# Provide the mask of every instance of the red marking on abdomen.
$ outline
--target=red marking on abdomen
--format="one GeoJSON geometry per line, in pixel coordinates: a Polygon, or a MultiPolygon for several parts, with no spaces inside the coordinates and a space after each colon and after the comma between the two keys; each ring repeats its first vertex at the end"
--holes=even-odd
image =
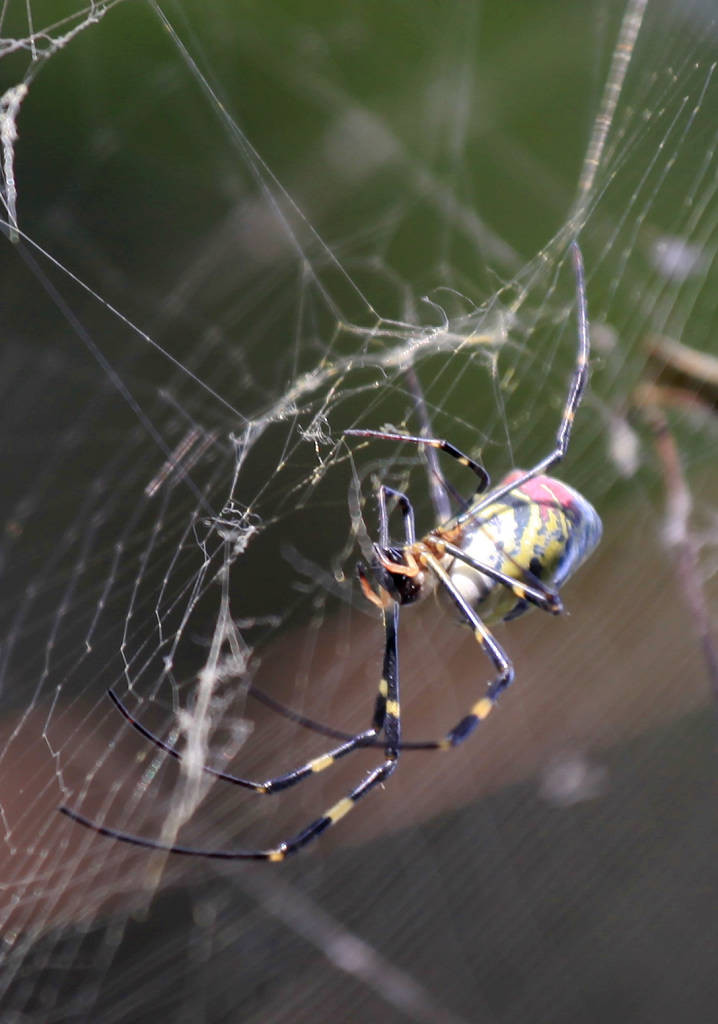
{"type": "MultiPolygon", "coordinates": [[[[549,503],[568,510],[572,509],[576,503],[574,493],[557,479],[543,475],[540,475],[527,481],[517,488],[517,492],[521,493],[540,506],[549,503]]],[[[521,477],[525,471],[519,470],[514,470],[506,476],[503,482],[508,483],[521,477]]]]}

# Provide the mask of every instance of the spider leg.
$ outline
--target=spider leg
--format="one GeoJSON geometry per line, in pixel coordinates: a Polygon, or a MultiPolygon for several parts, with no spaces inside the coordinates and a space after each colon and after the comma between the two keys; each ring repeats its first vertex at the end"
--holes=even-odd
{"type": "MultiPolygon", "coordinates": [[[[311,718],[275,699],[254,684],[250,684],[247,688],[247,695],[253,698],[274,712],[308,730],[332,739],[341,740],[349,740],[352,734],[332,727],[311,718]]],[[[377,741],[373,740],[371,745],[376,745],[377,741]]]]}
{"type": "MultiPolygon", "coordinates": [[[[407,496],[401,492],[382,484],[378,493],[380,524],[380,534],[379,549],[388,549],[390,545],[389,528],[389,518],[387,506],[387,496],[392,496],[396,498],[400,507],[403,518],[406,546],[413,545],[415,541],[415,524],[413,507],[407,496]]],[[[372,725],[374,729],[378,731],[384,728],[387,715],[387,703],[389,698],[387,686],[387,680],[390,674],[386,666],[378,689],[372,725]]],[[[384,608],[383,613],[386,621],[388,612],[384,608]]],[[[387,637],[386,648],[387,653],[389,648],[389,642],[387,637]]],[[[397,734],[396,741],[398,745],[399,739],[397,734]]]]}
{"type": "MultiPolygon", "coordinates": [[[[385,735],[384,762],[363,779],[349,794],[327,809],[323,814],[294,836],[266,850],[223,850],[198,848],[166,843],[108,827],[95,822],[67,806],[60,806],[59,811],[72,820],[100,834],[128,844],[179,855],[225,860],[259,860],[279,862],[306,845],[348,814],[359,800],[393,774],[398,762],[400,739],[400,717],[397,638],[399,610],[395,603],[385,613],[385,646],[382,681],[379,689],[386,692],[383,725],[385,735]]],[[[332,754],[324,756],[331,759],[324,767],[333,762],[332,754]]]]}
{"type": "MultiPolygon", "coordinates": [[[[320,772],[355,749],[371,745],[377,734],[379,728],[375,727],[358,734],[334,734],[335,738],[345,739],[343,743],[330,751],[305,763],[301,767],[279,776],[262,781],[250,780],[206,765],[202,765],[202,772],[219,779],[264,795],[275,793],[291,787],[311,775],[320,772]]],[[[131,725],[146,739],[175,759],[181,762],[186,759],[182,753],[152,732],[132,715],[113,690],[109,689],[108,694],[115,705],[131,725]]]]}
{"type": "MultiPolygon", "coordinates": [[[[282,703],[269,695],[251,683],[247,691],[248,695],[280,715],[308,730],[332,739],[343,740],[350,740],[353,734],[332,727],[309,717],[282,703]]],[[[400,751],[435,749],[436,745],[434,741],[420,741],[402,740],[399,745],[400,751]]],[[[375,738],[365,745],[371,748],[382,746],[382,740],[375,738]]]]}
{"type": "Polygon", "coordinates": [[[490,482],[489,474],[480,464],[462,452],[447,440],[367,429],[346,429],[343,434],[347,435],[405,442],[442,450],[455,459],[462,465],[474,472],[479,482],[475,493],[482,493],[488,486],[490,482]]]}
{"type": "MultiPolygon", "coordinates": [[[[389,495],[397,498],[403,516],[405,536],[404,546],[411,546],[415,541],[414,511],[406,495],[399,491],[385,485],[380,485],[378,493],[380,524],[380,542],[375,546],[375,554],[388,571],[401,572],[410,571],[391,559],[386,560],[386,553],[392,553],[389,531],[389,513],[386,500],[389,495]]],[[[363,593],[367,600],[383,610],[389,597],[381,587],[379,595],[374,591],[369,580],[366,566],[360,561],[357,565],[357,572],[363,593]]],[[[418,566],[413,566],[414,574],[418,574],[418,566]]]]}
{"type": "Polygon", "coordinates": [[[564,609],[559,595],[557,591],[544,585],[539,578],[523,570],[524,576],[531,576],[531,583],[520,581],[487,564],[474,559],[468,555],[460,547],[443,540],[441,544],[445,552],[505,586],[520,600],[528,601],[543,610],[553,614],[560,614],[564,609]]]}
{"type": "Polygon", "coordinates": [[[581,401],[588,379],[588,365],[590,350],[589,324],[586,299],[584,270],[582,255],[578,243],[575,241],[570,245],[576,281],[576,293],[578,332],[578,346],[576,360],[553,450],[532,468],[489,495],[486,500],[475,505],[457,517],[456,523],[460,524],[476,514],[487,504],[498,500],[508,493],[520,487],[528,481],[543,473],[553,465],[561,461],[566,454],[576,413],[581,401]]]}
{"type": "Polygon", "coordinates": [[[388,548],[390,544],[388,521],[389,517],[387,506],[387,496],[391,496],[396,498],[403,516],[405,535],[405,544],[410,545],[415,542],[415,525],[413,508],[408,498],[404,493],[382,484],[379,488],[378,496],[380,519],[380,547],[388,548]]]}
{"type": "Polygon", "coordinates": [[[450,749],[460,744],[471,734],[478,724],[486,719],[496,704],[501,693],[510,686],[514,677],[513,667],[507,655],[477,614],[466,601],[452,582],[450,577],[438,561],[429,553],[424,551],[421,558],[445,588],[472,629],[476,640],[494,665],[497,675],[488,688],[487,693],[474,704],[469,711],[447,734],[444,739],[436,741],[435,748],[442,749],[450,749]]]}
{"type": "MultiPolygon", "coordinates": [[[[451,505],[449,499],[448,486],[440,467],[436,449],[430,446],[426,446],[425,455],[428,484],[437,522],[446,522],[451,516],[451,505]]],[[[412,364],[406,371],[407,380],[415,401],[419,419],[421,424],[420,436],[431,437],[431,425],[426,403],[419,379],[415,369],[412,364]]]]}
{"type": "Polygon", "coordinates": [[[399,607],[395,602],[384,611],[385,643],[382,678],[379,687],[379,693],[384,696],[381,715],[378,700],[375,715],[375,727],[383,729],[385,738],[384,753],[384,762],[371,771],[348,795],[331,807],[301,832],[291,839],[280,844],[269,859],[280,860],[299,849],[333,825],[351,811],[358,801],[393,774],[399,759],[400,745],[400,718],[398,656],[398,633],[399,607]],[[381,716],[381,725],[376,724],[381,716]]]}

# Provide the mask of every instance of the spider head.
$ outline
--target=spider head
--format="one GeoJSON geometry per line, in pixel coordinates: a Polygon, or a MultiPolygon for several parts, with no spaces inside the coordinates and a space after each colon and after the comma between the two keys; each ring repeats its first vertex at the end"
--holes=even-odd
{"type": "Polygon", "coordinates": [[[414,603],[421,594],[425,573],[419,569],[412,557],[407,557],[406,549],[385,547],[375,544],[372,571],[376,581],[399,605],[414,603]]]}

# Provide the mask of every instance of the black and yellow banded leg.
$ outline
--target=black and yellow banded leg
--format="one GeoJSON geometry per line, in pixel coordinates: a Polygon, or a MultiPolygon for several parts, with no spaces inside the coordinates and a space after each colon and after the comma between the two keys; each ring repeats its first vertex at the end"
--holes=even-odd
{"type": "Polygon", "coordinates": [[[562,460],[567,450],[576,414],[588,381],[590,343],[583,260],[579,244],[575,240],[570,246],[575,275],[578,335],[578,345],[576,359],[560,423],[557,431],[554,449],[532,468],[491,493],[485,500],[475,505],[457,517],[456,523],[461,524],[475,516],[490,502],[495,502],[532,479],[544,473],[554,465],[562,460]]]}
{"type": "MultiPolygon", "coordinates": [[[[385,647],[383,674],[379,684],[371,728],[357,734],[350,734],[332,729],[325,729],[321,724],[296,713],[257,689],[254,694],[275,711],[313,731],[321,732],[342,741],[337,747],[312,759],[297,769],[263,781],[249,779],[206,765],[201,766],[203,773],[260,794],[276,793],[291,787],[311,775],[327,769],[334,763],[358,748],[378,746],[377,738],[384,727],[388,694],[388,682],[396,673],[396,665],[391,662],[396,656],[396,643],[387,641],[385,647]]],[[[137,719],[110,687],[106,693],[126,720],[147,740],[179,762],[185,760],[182,752],[156,735],[137,719]]]]}
{"type": "MultiPolygon", "coordinates": [[[[284,774],[262,781],[247,779],[206,765],[202,765],[202,771],[206,774],[260,794],[272,794],[289,788],[311,775],[321,772],[356,749],[372,745],[377,736],[378,728],[371,728],[361,733],[347,736],[341,744],[324,754],[310,760],[300,767],[284,774]]],[[[184,755],[178,750],[153,733],[133,716],[111,689],[107,691],[114,704],[132,726],[145,738],[169,755],[180,762],[184,760],[184,755]]]]}
{"type": "MultiPolygon", "coordinates": [[[[511,591],[519,600],[531,603],[543,610],[553,614],[560,614],[563,609],[563,604],[557,591],[545,586],[538,577],[532,576],[532,582],[518,580],[485,563],[479,561],[471,557],[462,549],[446,541],[441,540],[441,545],[445,552],[498,582],[511,591]]],[[[522,569],[523,575],[528,575],[527,571],[522,569]]],[[[436,535],[440,539],[441,535],[439,530],[436,535]]]]}
{"type": "Polygon", "coordinates": [[[383,730],[385,738],[385,751],[388,756],[398,756],[400,741],[400,716],[398,662],[398,635],[399,606],[393,602],[390,607],[384,610],[385,641],[382,674],[378,690],[373,722],[374,730],[383,730]]]}
{"type": "Polygon", "coordinates": [[[398,663],[398,630],[399,606],[393,602],[383,612],[385,631],[385,641],[382,676],[379,685],[371,729],[357,735],[333,750],[313,759],[299,769],[267,782],[265,792],[275,792],[293,785],[309,775],[323,771],[354,750],[368,745],[383,731],[386,762],[376,769],[347,797],[301,833],[301,837],[296,837],[288,843],[290,853],[323,831],[341,817],[363,796],[392,773],[400,749],[400,717],[398,663]]]}
{"type": "Polygon", "coordinates": [[[402,442],[420,445],[443,451],[455,459],[463,466],[471,470],[479,478],[476,493],[481,493],[489,486],[490,478],[483,466],[444,439],[433,438],[367,429],[346,429],[343,434],[355,436],[402,442]]]}
{"type": "Polygon", "coordinates": [[[473,732],[476,727],[488,717],[496,704],[500,695],[513,681],[514,671],[510,660],[494,637],[452,582],[448,574],[433,556],[424,554],[425,563],[443,585],[474,632],[474,637],[495,667],[497,675],[488,688],[486,694],[473,705],[470,710],[447,734],[443,740],[436,741],[436,749],[450,749],[460,744],[473,732]]]}
{"type": "Polygon", "coordinates": [[[283,860],[309,843],[347,815],[359,801],[363,797],[373,789],[387,780],[395,770],[398,758],[394,756],[386,759],[382,765],[376,768],[356,787],[345,797],[332,806],[321,816],[295,837],[280,844],[274,850],[268,851],[265,859],[277,862],[283,860]]]}
{"type": "MultiPolygon", "coordinates": [[[[397,638],[398,622],[398,605],[393,604],[385,613],[385,633],[384,672],[380,693],[385,690],[386,696],[383,705],[383,727],[385,736],[384,761],[367,776],[346,796],[333,805],[296,835],[267,850],[228,850],[206,849],[166,843],[108,827],[95,822],[67,806],[58,808],[63,815],[97,833],[131,845],[183,856],[194,856],[217,860],[256,860],[279,862],[306,845],[348,814],[360,799],[391,776],[398,762],[400,742],[400,717],[397,638]]],[[[318,768],[310,767],[324,761],[321,757],[305,766],[312,772],[328,766],[338,758],[332,753],[323,756],[331,759],[318,768]]],[[[141,732],[149,738],[153,737],[142,727],[141,732]]],[[[298,773],[291,773],[281,778],[295,777],[298,773]]],[[[338,749],[350,748],[351,741],[338,749]]],[[[357,743],[350,749],[355,749],[362,744],[357,743]]],[[[126,715],[133,724],[134,720],[126,715]]]]}
{"type": "Polygon", "coordinates": [[[347,815],[364,796],[389,778],[398,764],[400,737],[400,715],[397,636],[398,632],[399,606],[393,603],[384,613],[385,637],[385,648],[383,662],[383,674],[379,689],[382,710],[380,716],[380,701],[377,702],[376,717],[381,717],[385,737],[384,762],[373,771],[345,797],[331,807],[299,834],[281,844],[270,853],[269,860],[278,861],[297,851],[347,815]]]}
{"type": "MultiPolygon", "coordinates": [[[[376,731],[393,729],[391,713],[387,716],[390,686],[398,686],[396,624],[393,617],[398,616],[398,607],[393,601],[390,608],[383,606],[382,610],[385,624],[385,645],[383,669],[376,700],[372,726],[376,731]]],[[[415,524],[413,507],[404,493],[381,484],[378,494],[378,499],[380,518],[380,538],[378,550],[382,552],[390,550],[389,523],[387,504],[387,495],[396,498],[402,513],[405,534],[404,543],[407,546],[415,543],[415,524]]],[[[399,741],[398,734],[396,740],[397,745],[399,741]]]]}

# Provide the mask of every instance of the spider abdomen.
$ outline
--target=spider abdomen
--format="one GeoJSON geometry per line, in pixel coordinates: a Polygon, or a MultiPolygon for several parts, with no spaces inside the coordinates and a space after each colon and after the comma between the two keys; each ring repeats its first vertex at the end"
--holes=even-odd
{"type": "MultiPolygon", "coordinates": [[[[490,494],[482,497],[474,515],[465,516],[457,526],[437,532],[440,536],[444,534],[472,560],[520,583],[541,584],[556,591],[589,556],[599,542],[602,531],[601,520],[592,505],[577,491],[555,478],[541,475],[526,481],[508,494],[500,493],[510,481],[524,475],[517,469],[507,476],[495,489],[498,496],[493,502],[490,494]]],[[[488,623],[515,617],[529,608],[527,602],[518,597],[504,584],[455,557],[447,556],[444,563],[453,583],[467,601],[488,623]]]]}

